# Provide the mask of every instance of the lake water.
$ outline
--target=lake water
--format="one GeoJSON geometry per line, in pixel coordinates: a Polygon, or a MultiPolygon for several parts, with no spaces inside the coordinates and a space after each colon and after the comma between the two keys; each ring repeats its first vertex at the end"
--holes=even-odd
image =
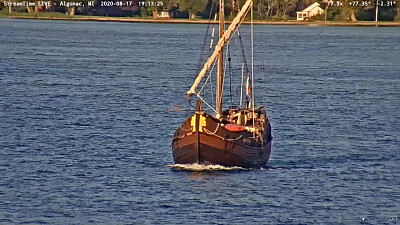
{"type": "Polygon", "coordinates": [[[168,109],[177,104],[185,104],[184,97],[193,80],[206,25],[173,25],[22,20],[0,19],[0,224],[269,224],[400,224],[400,218],[400,28],[352,27],[256,26],[256,75],[256,94],[258,103],[266,105],[273,130],[273,147],[268,169],[196,172],[175,170],[167,166],[173,163],[171,144],[173,133],[185,117],[185,112],[169,112],[168,109]],[[264,73],[259,68],[262,64],[266,67],[264,73]]]}

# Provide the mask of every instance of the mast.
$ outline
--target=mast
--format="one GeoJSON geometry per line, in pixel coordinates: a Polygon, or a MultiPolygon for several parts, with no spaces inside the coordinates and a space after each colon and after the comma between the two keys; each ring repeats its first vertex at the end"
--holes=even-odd
{"type": "Polygon", "coordinates": [[[252,2],[252,0],[247,0],[238,14],[233,20],[232,22],[223,34],[222,39],[221,37],[215,47],[214,51],[208,59],[206,63],[204,64],[203,68],[199,73],[193,84],[187,94],[186,98],[189,98],[189,96],[196,93],[195,90],[206,73],[209,68],[211,67],[218,56],[224,45],[226,41],[230,39],[232,32],[239,26],[249,10],[252,2]]]}
{"type": "Polygon", "coordinates": [[[375,22],[378,23],[378,14],[379,0],[376,0],[376,4],[375,17],[375,22]]]}
{"type": "MultiPolygon", "coordinates": [[[[218,57],[218,67],[217,82],[216,103],[216,107],[217,115],[215,116],[219,117],[222,112],[222,103],[223,81],[224,83],[223,76],[223,54],[224,50],[222,44],[218,57]]],[[[224,0],[220,0],[219,9],[219,39],[223,38],[224,34],[224,0]]]]}

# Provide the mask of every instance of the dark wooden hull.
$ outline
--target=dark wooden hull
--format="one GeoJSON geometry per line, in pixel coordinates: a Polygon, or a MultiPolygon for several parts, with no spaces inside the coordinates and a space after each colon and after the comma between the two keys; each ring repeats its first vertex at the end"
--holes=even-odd
{"type": "Polygon", "coordinates": [[[271,148],[271,143],[272,139],[270,126],[268,120],[265,126],[264,133],[255,138],[252,133],[247,131],[237,132],[233,132],[225,128],[224,124],[209,115],[203,113],[197,117],[203,117],[204,122],[202,127],[198,124],[192,123],[196,114],[186,120],[175,133],[172,145],[173,157],[176,164],[191,164],[196,163],[208,165],[237,166],[245,168],[259,168],[265,166],[270,158],[271,148]],[[193,128],[197,125],[201,127],[200,129],[193,128]]]}

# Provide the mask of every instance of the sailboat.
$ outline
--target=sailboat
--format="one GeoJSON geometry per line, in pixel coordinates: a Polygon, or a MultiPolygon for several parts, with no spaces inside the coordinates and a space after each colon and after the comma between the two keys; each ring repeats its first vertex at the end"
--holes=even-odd
{"type": "MultiPolygon", "coordinates": [[[[266,112],[266,108],[262,106],[256,106],[254,99],[254,61],[253,32],[253,0],[247,0],[226,30],[224,30],[224,0],[220,0],[219,9],[219,40],[215,45],[213,51],[198,74],[193,84],[187,93],[186,100],[195,95],[196,99],[195,111],[193,115],[187,118],[175,132],[172,142],[172,147],[173,157],[176,164],[185,164],[218,165],[230,167],[255,168],[260,168],[265,166],[270,158],[272,138],[271,133],[271,126],[266,112]],[[239,28],[249,11],[251,12],[251,62],[251,70],[247,71],[245,80],[246,84],[241,86],[241,93],[245,93],[245,101],[243,106],[228,107],[225,111],[222,106],[224,77],[224,46],[227,45],[233,34],[238,32],[239,28]],[[205,101],[197,87],[211,68],[218,61],[216,92],[216,102],[215,109],[205,101]],[[203,108],[203,104],[212,109],[213,113],[208,113],[203,108]]],[[[243,68],[242,70],[242,84],[243,82],[243,68]]]]}

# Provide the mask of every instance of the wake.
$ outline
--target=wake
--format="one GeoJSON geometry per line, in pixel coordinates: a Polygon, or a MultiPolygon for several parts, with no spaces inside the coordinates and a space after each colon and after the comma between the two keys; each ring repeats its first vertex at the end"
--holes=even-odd
{"type": "Polygon", "coordinates": [[[193,164],[175,164],[167,165],[167,166],[172,168],[173,169],[179,170],[196,171],[196,172],[201,171],[224,171],[243,170],[251,170],[249,169],[248,169],[236,166],[230,167],[223,166],[219,165],[203,165],[195,163],[193,164]]]}

